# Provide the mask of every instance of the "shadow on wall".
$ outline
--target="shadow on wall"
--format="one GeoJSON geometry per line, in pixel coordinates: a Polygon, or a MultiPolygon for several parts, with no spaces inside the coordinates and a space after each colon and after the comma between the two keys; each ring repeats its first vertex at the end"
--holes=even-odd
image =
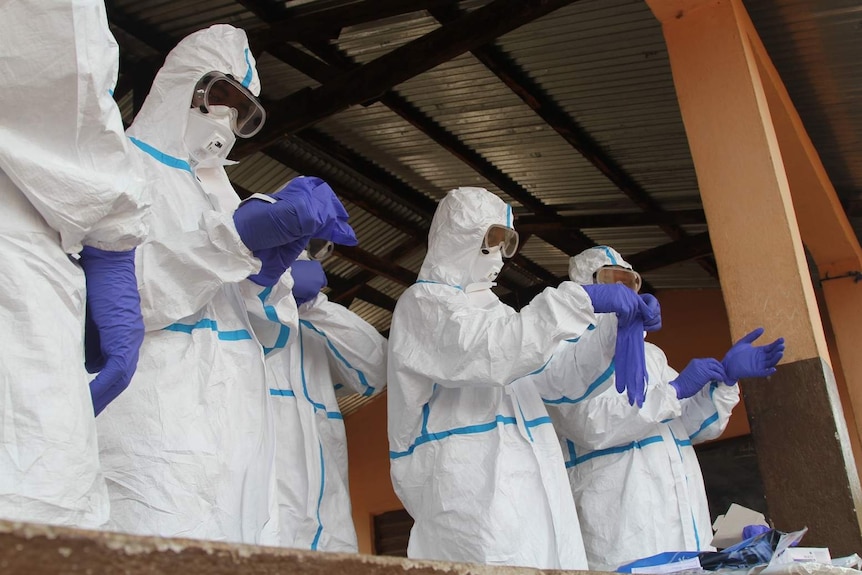
{"type": "Polygon", "coordinates": [[[724,440],[720,440],[695,447],[702,471],[708,499],[711,519],[715,521],[716,517],[725,513],[731,504],[735,503],[762,513],[768,517],[763,487],[757,461],[757,457],[751,434],[724,440]]]}

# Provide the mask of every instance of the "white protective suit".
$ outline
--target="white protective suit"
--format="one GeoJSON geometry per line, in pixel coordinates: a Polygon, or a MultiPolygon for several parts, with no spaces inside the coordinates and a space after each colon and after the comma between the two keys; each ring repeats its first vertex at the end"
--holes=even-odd
{"type": "MultiPolygon", "coordinates": [[[[739,397],[738,385],[708,384],[693,397],[678,401],[675,390],[669,383],[679,375],[668,364],[662,349],[645,342],[646,365],[649,379],[644,407],[630,406],[625,396],[615,390],[613,361],[617,321],[614,314],[599,314],[597,328],[584,335],[577,344],[563,343],[545,370],[534,377],[536,384],[586,388],[584,394],[547,396],[546,403],[564,452],[572,490],[575,497],[590,569],[612,570],[629,561],[666,551],[709,550],[712,533],[708,504],[700,468],[692,444],[720,436],[739,397]]],[[[606,264],[631,268],[614,249],[601,246],[571,258],[570,278],[580,284],[592,284],[592,273],[606,264]]]]}
{"type": "Polygon", "coordinates": [[[429,234],[429,248],[416,284],[407,289],[398,301],[391,325],[388,371],[388,425],[391,473],[395,491],[415,521],[408,546],[409,557],[544,568],[586,569],[586,562],[575,508],[565,474],[562,454],[538,390],[523,377],[545,365],[559,342],[582,334],[596,319],[584,289],[565,281],[556,289],[546,289],[519,313],[500,302],[492,292],[474,284],[483,235],[492,223],[511,227],[511,208],[494,195],[481,188],[461,188],[449,192],[436,209],[429,234]]]}
{"type": "Polygon", "coordinates": [[[357,539],[352,518],[348,482],[347,444],[343,419],[335,396],[346,389],[369,396],[379,393],[385,386],[386,370],[386,340],[369,324],[343,306],[329,301],[321,292],[316,298],[299,306],[299,330],[290,339],[285,353],[267,353],[271,398],[277,430],[277,472],[281,546],[326,551],[357,552],[357,539]]]}
{"type": "Polygon", "coordinates": [[[137,271],[146,331],[137,372],[128,389],[98,417],[100,449],[112,505],[110,528],[140,534],[273,544],[277,542],[274,460],[274,432],[269,404],[262,346],[275,346],[279,330],[274,330],[269,341],[262,340],[248,314],[283,319],[286,331],[296,320],[296,309],[288,285],[265,289],[244,278],[258,271],[261,265],[239,238],[231,217],[239,201],[222,167],[190,169],[184,136],[193,87],[203,74],[215,70],[230,74],[257,95],[261,88],[244,32],[227,25],[216,25],[188,36],[170,52],[128,134],[143,155],[147,176],[154,193],[153,225],[150,237],[137,251],[137,271]]]}
{"type": "Polygon", "coordinates": [[[78,253],[84,244],[108,251],[128,251],[146,236],[149,203],[138,163],[124,134],[120,113],[111,95],[118,76],[118,50],[107,24],[103,0],[3,1],[0,22],[0,72],[4,80],[0,93],[0,246],[4,270],[0,277],[0,320],[4,328],[2,367],[0,371],[0,518],[94,528],[103,524],[108,518],[108,497],[100,470],[93,408],[84,361],[85,280],[83,270],[66,255],[78,253]]]}

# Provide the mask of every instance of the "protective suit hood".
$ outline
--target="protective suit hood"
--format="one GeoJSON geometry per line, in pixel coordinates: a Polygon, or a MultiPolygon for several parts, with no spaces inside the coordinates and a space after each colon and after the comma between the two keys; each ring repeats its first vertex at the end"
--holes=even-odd
{"type": "Polygon", "coordinates": [[[616,265],[629,269],[633,269],[631,265],[623,259],[621,255],[615,250],[608,246],[598,246],[588,249],[570,258],[569,267],[569,276],[572,281],[582,285],[594,284],[593,275],[596,271],[605,266],[616,265]]]}
{"type": "Polygon", "coordinates": [[[256,96],[260,94],[260,82],[245,32],[230,25],[215,25],[194,33],[181,40],[166,58],[164,64],[155,77],[152,87],[141,109],[126,134],[156,149],[161,153],[184,160],[190,157],[184,139],[188,121],[190,105],[195,85],[205,73],[215,70],[232,76],[256,96]]]}
{"type": "Polygon", "coordinates": [[[469,187],[461,187],[450,191],[440,202],[432,220],[428,240],[428,251],[418,276],[419,281],[428,281],[463,287],[475,281],[470,277],[474,263],[480,252],[485,232],[490,225],[497,224],[512,227],[512,211],[510,206],[483,188],[469,187]]]}

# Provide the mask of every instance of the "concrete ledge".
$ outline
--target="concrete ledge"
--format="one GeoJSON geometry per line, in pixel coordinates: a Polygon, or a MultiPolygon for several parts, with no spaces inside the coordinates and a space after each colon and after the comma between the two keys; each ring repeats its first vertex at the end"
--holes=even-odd
{"type": "Polygon", "coordinates": [[[194,574],[269,575],[280,574],[303,575],[330,575],[335,574],[370,575],[544,575],[567,573],[598,573],[587,571],[540,570],[514,567],[497,567],[429,561],[421,561],[368,555],[316,552],[185,539],[170,539],[134,536],[109,532],[83,530],[34,524],[14,523],[0,520],[0,574],[62,574],[187,575],[194,574]]]}

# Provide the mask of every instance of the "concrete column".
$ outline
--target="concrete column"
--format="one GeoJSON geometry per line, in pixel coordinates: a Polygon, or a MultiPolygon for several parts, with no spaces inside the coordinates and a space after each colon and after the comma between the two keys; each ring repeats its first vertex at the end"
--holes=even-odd
{"type": "Polygon", "coordinates": [[[850,553],[862,547],[858,506],[860,488],[814,292],[810,278],[785,166],[750,36],[753,30],[746,27],[747,16],[740,0],[646,0],[663,27],[680,106],[694,161],[734,340],[758,325],[766,327],[765,342],[782,335],[787,341],[787,352],[778,373],[768,380],[746,380],[743,391],[765,487],[769,514],[777,529],[788,530],[809,526],[806,544],[828,546],[836,554],[850,553]]]}

